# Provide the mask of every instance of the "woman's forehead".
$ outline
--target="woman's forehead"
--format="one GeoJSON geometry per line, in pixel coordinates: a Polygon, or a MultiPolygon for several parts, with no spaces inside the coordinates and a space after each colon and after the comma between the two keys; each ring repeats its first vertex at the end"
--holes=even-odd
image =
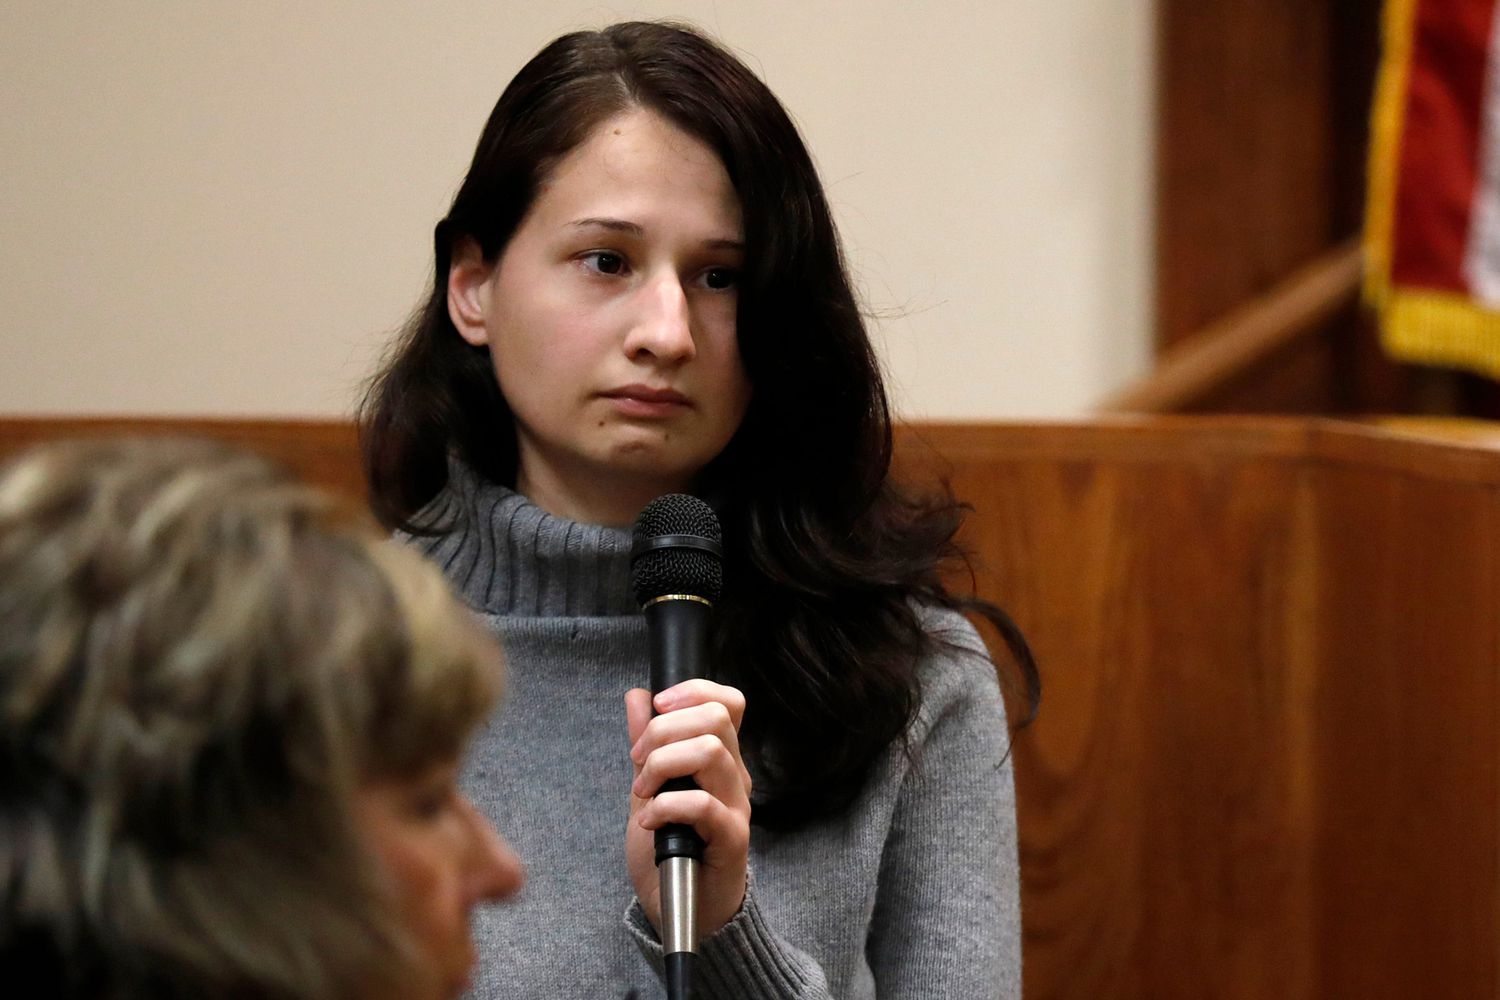
{"type": "Polygon", "coordinates": [[[634,226],[647,232],[660,227],[701,230],[700,239],[738,242],[743,239],[740,201],[723,163],[708,145],[649,110],[632,109],[602,121],[579,146],[562,158],[543,180],[531,211],[537,222],[551,229],[603,222],[634,226]]]}

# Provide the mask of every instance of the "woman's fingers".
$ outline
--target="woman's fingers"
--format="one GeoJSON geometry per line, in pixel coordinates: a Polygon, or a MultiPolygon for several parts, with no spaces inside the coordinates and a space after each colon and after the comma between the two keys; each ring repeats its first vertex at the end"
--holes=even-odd
{"type": "Polygon", "coordinates": [[[749,775],[742,763],[716,735],[706,734],[668,744],[652,752],[638,769],[631,793],[644,799],[655,795],[665,782],[673,778],[691,777],[699,787],[732,806],[748,805],[751,788],[749,775]]]}
{"type": "Polygon", "coordinates": [[[742,811],[733,808],[702,788],[662,793],[641,806],[634,820],[646,830],[654,830],[669,824],[681,824],[691,826],[703,840],[710,857],[740,858],[748,848],[748,824],[742,811]]]}
{"type": "Polygon", "coordinates": [[[715,734],[728,745],[738,746],[738,732],[727,709],[721,703],[711,702],[673,711],[650,719],[639,738],[631,748],[631,758],[640,764],[653,751],[668,744],[703,734],[715,734]]]}
{"type": "Polygon", "coordinates": [[[656,695],[652,701],[658,712],[667,713],[694,706],[714,702],[723,705],[730,715],[733,727],[738,731],[745,709],[745,697],[739,689],[700,678],[685,681],[656,695]]]}
{"type": "MultiPolygon", "coordinates": [[[[649,690],[638,688],[627,691],[625,698],[628,734],[632,745],[636,744],[644,733],[652,717],[651,696],[649,690]]],[[[633,763],[635,777],[639,778],[642,768],[640,763],[633,763]]],[[[632,797],[632,814],[636,810],[637,803],[632,797]]]]}
{"type": "MultiPolygon", "coordinates": [[[[630,756],[638,768],[645,766],[649,760],[666,748],[707,736],[715,738],[729,755],[733,770],[748,793],[751,777],[743,762],[733,713],[721,702],[711,701],[675,710],[651,719],[632,747],[630,756]]],[[[665,773],[662,778],[692,775],[692,771],[665,773]]]]}
{"type": "Polygon", "coordinates": [[[706,702],[699,705],[676,709],[649,720],[639,738],[630,749],[630,759],[639,764],[654,750],[682,739],[688,739],[708,733],[719,737],[738,757],[739,749],[739,730],[732,713],[720,702],[706,702]]]}
{"type": "Polygon", "coordinates": [[[625,705],[627,717],[627,729],[632,746],[638,742],[643,734],[653,715],[651,692],[643,688],[634,688],[625,693],[625,705]]]}

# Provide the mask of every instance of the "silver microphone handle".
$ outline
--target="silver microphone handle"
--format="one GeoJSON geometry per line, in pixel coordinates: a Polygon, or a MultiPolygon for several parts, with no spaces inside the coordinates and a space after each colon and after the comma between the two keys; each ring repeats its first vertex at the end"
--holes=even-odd
{"type": "Polygon", "coordinates": [[[663,950],[665,955],[680,952],[697,953],[697,885],[698,861],[687,857],[670,857],[662,860],[659,869],[661,901],[663,950]]]}

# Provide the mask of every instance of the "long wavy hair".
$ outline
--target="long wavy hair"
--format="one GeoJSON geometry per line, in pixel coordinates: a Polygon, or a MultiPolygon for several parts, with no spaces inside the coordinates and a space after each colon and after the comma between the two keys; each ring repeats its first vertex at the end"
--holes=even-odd
{"type": "Polygon", "coordinates": [[[366,781],[403,776],[455,756],[500,690],[499,653],[432,566],[389,543],[370,520],[245,454],[202,442],[125,440],[48,445],[0,469],[0,969],[22,993],[62,998],[327,1000],[367,996],[371,982],[405,982],[421,961],[355,820],[354,793],[366,781]]]}
{"type": "Polygon", "coordinates": [[[442,530],[418,516],[445,484],[450,453],[493,482],[514,487],[517,459],[514,420],[497,384],[487,348],[468,345],[451,325],[445,288],[455,241],[472,238],[490,263],[498,260],[551,168],[608,118],[635,108],[651,110],[717,152],[735,188],[743,211],[746,251],[738,301],[738,346],[755,394],[732,443],[700,475],[696,488],[719,505],[731,571],[714,630],[720,675],[743,690],[751,706],[740,738],[763,768],[753,821],[772,828],[793,827],[847,806],[881,751],[904,735],[921,698],[916,663],[936,643],[919,618],[923,604],[960,608],[988,617],[1012,653],[1013,680],[1028,719],[1040,697],[1037,669],[1023,636],[1008,616],[991,603],[951,595],[940,580],[965,509],[945,490],[922,498],[905,492],[891,477],[892,435],[888,399],[815,166],[793,122],[768,88],[732,54],[692,29],[673,24],[634,22],[558,37],[524,66],[501,95],[486,124],[466,178],[436,232],[433,288],[370,385],[361,409],[363,453],[375,511],[387,525],[420,534],[442,530]]]}

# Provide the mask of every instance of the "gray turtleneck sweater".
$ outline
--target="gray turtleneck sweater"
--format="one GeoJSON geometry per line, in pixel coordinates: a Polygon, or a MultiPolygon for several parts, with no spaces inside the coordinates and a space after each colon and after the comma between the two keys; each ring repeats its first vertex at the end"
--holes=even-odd
{"type": "MultiPolygon", "coordinates": [[[[549,515],[521,496],[455,467],[452,482],[430,510],[451,523],[446,535],[407,540],[428,552],[503,642],[509,673],[506,698],[476,738],[463,774],[466,791],[516,848],[527,867],[528,882],[517,900],[476,913],[474,932],[481,956],[473,995],[483,998],[621,998],[633,988],[642,1000],[662,997],[660,945],[635,901],[623,853],[632,770],[622,698],[626,689],[648,684],[646,627],[628,592],[629,531],[580,524],[549,515]]],[[[845,813],[788,834],[752,828],[749,889],[740,914],[701,943],[695,994],[701,998],[879,998],[883,1000],[1011,998],[1020,996],[1020,914],[1014,796],[1002,704],[993,667],[972,627],[957,614],[933,612],[927,618],[933,631],[976,652],[933,655],[921,668],[923,699],[914,727],[911,759],[894,747],[878,762],[860,796],[845,813]]]]}

